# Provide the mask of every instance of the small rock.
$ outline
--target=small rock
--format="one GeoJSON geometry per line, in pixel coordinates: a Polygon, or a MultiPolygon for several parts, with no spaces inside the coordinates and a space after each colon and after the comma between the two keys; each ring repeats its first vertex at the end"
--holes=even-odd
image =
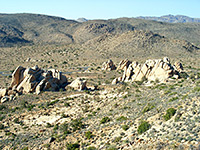
{"type": "Polygon", "coordinates": [[[79,78],[78,78],[74,80],[69,86],[77,90],[82,90],[87,89],[86,85],[87,81],[83,79],[79,78]]]}
{"type": "Polygon", "coordinates": [[[55,138],[51,137],[43,142],[45,143],[43,144],[48,144],[53,142],[54,140],[55,142],[55,138]]]}
{"type": "Polygon", "coordinates": [[[5,96],[7,92],[7,89],[5,87],[4,89],[0,89],[0,98],[5,96]]]}
{"type": "Polygon", "coordinates": [[[5,96],[1,98],[1,103],[3,103],[7,101],[9,101],[10,97],[9,99],[9,96],[5,96]]]}

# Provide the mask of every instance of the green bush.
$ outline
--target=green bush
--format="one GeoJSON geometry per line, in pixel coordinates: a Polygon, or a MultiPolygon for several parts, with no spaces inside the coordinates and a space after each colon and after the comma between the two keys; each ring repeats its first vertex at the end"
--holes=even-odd
{"type": "MultiPolygon", "coordinates": [[[[59,130],[65,134],[70,134],[69,128],[67,123],[64,123],[60,125],[59,130]]],[[[56,128],[57,128],[57,127],[56,126],[56,128]]]]}
{"type": "Polygon", "coordinates": [[[85,137],[88,139],[90,139],[94,136],[91,131],[87,131],[85,134],[85,137]]]}
{"type": "Polygon", "coordinates": [[[96,147],[92,146],[91,146],[86,149],[88,150],[97,150],[96,147]]]}
{"type": "Polygon", "coordinates": [[[125,131],[127,131],[129,128],[129,126],[127,125],[122,125],[122,129],[125,131]]]}
{"type": "Polygon", "coordinates": [[[83,128],[84,128],[84,124],[82,123],[81,119],[74,119],[76,120],[72,120],[71,124],[70,122],[70,126],[71,126],[73,131],[79,130],[83,128]]]}
{"type": "Polygon", "coordinates": [[[137,131],[139,135],[140,134],[141,134],[145,132],[149,129],[150,129],[150,124],[146,121],[141,121],[139,126],[138,127],[137,131]]]}
{"type": "Polygon", "coordinates": [[[122,138],[120,135],[119,137],[115,137],[113,142],[116,143],[120,142],[122,138]]]}
{"type": "Polygon", "coordinates": [[[6,127],[2,124],[0,124],[0,129],[4,129],[6,127]]]}
{"type": "Polygon", "coordinates": [[[119,117],[115,120],[120,121],[126,121],[128,119],[126,117],[122,116],[119,117]]]}
{"type": "Polygon", "coordinates": [[[80,149],[80,145],[77,143],[71,144],[73,143],[67,143],[66,146],[67,150],[79,150],[80,149]]]}
{"type": "Polygon", "coordinates": [[[155,107],[155,105],[151,104],[148,103],[144,108],[142,111],[142,113],[144,113],[149,111],[155,107]]]}
{"type": "Polygon", "coordinates": [[[6,106],[4,105],[0,105],[0,110],[6,109],[6,106]]]}
{"type": "Polygon", "coordinates": [[[180,78],[188,79],[186,78],[188,78],[188,74],[186,72],[183,72],[179,73],[180,78]]]}
{"type": "Polygon", "coordinates": [[[169,102],[176,101],[174,100],[180,99],[178,97],[174,97],[170,99],[169,102]]]}
{"type": "Polygon", "coordinates": [[[118,150],[115,146],[111,145],[107,147],[106,150],[118,150]]]}
{"type": "Polygon", "coordinates": [[[176,111],[177,110],[173,108],[169,108],[166,112],[166,113],[163,117],[165,121],[167,121],[171,119],[171,117],[175,115],[176,111]]]}
{"type": "Polygon", "coordinates": [[[106,123],[110,121],[110,118],[109,117],[105,117],[101,119],[100,123],[102,124],[106,123]]]}

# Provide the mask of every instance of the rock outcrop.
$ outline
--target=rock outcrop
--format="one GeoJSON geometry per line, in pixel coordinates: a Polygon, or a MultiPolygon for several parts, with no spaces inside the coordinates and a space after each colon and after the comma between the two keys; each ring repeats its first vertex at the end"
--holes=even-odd
{"type": "Polygon", "coordinates": [[[87,85],[86,87],[87,81],[86,80],[79,78],[75,79],[71,84],[68,85],[71,87],[75,89],[76,90],[83,90],[87,89],[87,85]]]}
{"type": "Polygon", "coordinates": [[[127,70],[128,67],[132,62],[127,59],[123,59],[125,60],[120,61],[119,66],[118,64],[117,70],[127,70]]]}
{"type": "Polygon", "coordinates": [[[37,66],[30,68],[24,68],[20,66],[13,72],[12,76],[12,80],[11,85],[12,89],[15,89],[23,93],[31,93],[36,92],[38,95],[41,91],[45,90],[46,91],[56,91],[63,86],[64,83],[67,83],[67,78],[59,71],[54,69],[44,70],[40,68],[37,66]]]}
{"type": "Polygon", "coordinates": [[[42,69],[37,66],[35,66],[31,68],[25,68],[21,66],[18,66],[15,70],[12,75],[12,80],[9,88],[8,89],[4,89],[0,91],[0,97],[5,97],[5,95],[12,97],[16,95],[18,93],[33,93],[40,94],[42,90],[43,91],[56,91],[63,87],[67,84],[67,79],[60,71],[53,69],[46,70],[42,69]]]}
{"type": "Polygon", "coordinates": [[[113,62],[112,60],[108,60],[108,61],[103,63],[102,66],[102,70],[108,70],[109,71],[117,69],[116,68],[116,67],[113,62]]]}
{"type": "Polygon", "coordinates": [[[115,84],[119,82],[137,81],[141,81],[145,79],[149,81],[155,81],[157,80],[161,82],[165,81],[169,78],[174,76],[177,78],[179,78],[179,73],[183,71],[183,67],[181,63],[179,62],[177,62],[173,65],[171,65],[169,58],[165,57],[163,59],[147,60],[143,65],[138,63],[139,62],[131,62],[127,60],[125,60],[121,61],[119,67],[118,65],[118,69],[123,69],[124,71],[124,73],[122,77],[117,78],[113,80],[112,84],[115,84]]]}

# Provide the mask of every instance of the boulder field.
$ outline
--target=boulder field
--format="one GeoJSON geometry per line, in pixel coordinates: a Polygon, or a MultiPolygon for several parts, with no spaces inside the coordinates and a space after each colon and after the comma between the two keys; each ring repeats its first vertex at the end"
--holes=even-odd
{"type": "MultiPolygon", "coordinates": [[[[139,81],[146,80],[151,81],[155,81],[164,82],[169,78],[171,77],[178,78],[180,77],[180,73],[183,72],[183,67],[181,63],[179,62],[175,62],[173,66],[170,62],[170,59],[167,57],[162,58],[164,59],[154,59],[145,60],[147,61],[143,64],[139,64],[138,62],[134,61],[133,62],[126,59],[125,59],[121,61],[120,62],[117,68],[117,70],[124,70],[123,76],[115,78],[112,83],[112,84],[116,84],[120,82],[139,81]]],[[[111,64],[112,60],[105,62],[102,69],[105,70],[113,70],[114,63],[111,64]]]]}

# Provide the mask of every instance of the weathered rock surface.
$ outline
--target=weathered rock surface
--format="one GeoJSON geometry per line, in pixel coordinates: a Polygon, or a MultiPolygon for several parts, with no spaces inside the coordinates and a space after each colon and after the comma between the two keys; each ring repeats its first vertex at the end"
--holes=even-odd
{"type": "Polygon", "coordinates": [[[120,61],[119,66],[118,64],[117,70],[126,70],[128,67],[132,62],[127,59],[123,59],[125,60],[120,61]]]}
{"type": "Polygon", "coordinates": [[[7,91],[7,89],[5,87],[4,89],[0,89],[0,98],[4,97],[6,95],[7,91]]]}
{"type": "Polygon", "coordinates": [[[74,80],[69,86],[75,89],[76,90],[83,90],[88,88],[86,86],[87,82],[87,81],[83,79],[79,78],[78,78],[74,80]]]}
{"type": "Polygon", "coordinates": [[[122,77],[121,78],[117,78],[113,80],[112,84],[115,84],[119,82],[137,81],[141,81],[145,79],[149,80],[150,81],[155,81],[157,80],[161,82],[165,81],[169,78],[174,76],[177,78],[179,78],[179,73],[183,71],[183,67],[181,63],[179,62],[177,62],[173,65],[171,65],[169,58],[165,57],[162,59],[148,60],[142,65],[137,62],[131,62],[126,59],[121,61],[117,69],[123,69],[124,71],[124,73],[122,77]]]}
{"type": "Polygon", "coordinates": [[[41,91],[46,90],[55,91],[62,87],[63,85],[63,84],[67,83],[67,79],[60,71],[53,69],[47,70],[47,71],[42,69],[37,66],[35,66],[31,68],[24,68],[20,66],[16,68],[17,69],[13,72],[12,77],[11,87],[14,91],[14,89],[18,92],[27,93],[31,93],[36,92],[38,95],[41,91]]]}
{"type": "Polygon", "coordinates": [[[10,97],[9,96],[5,96],[1,98],[1,103],[3,103],[7,101],[9,101],[10,97]]]}
{"type": "Polygon", "coordinates": [[[116,67],[113,62],[112,60],[108,60],[108,61],[103,63],[102,66],[102,70],[108,70],[109,71],[117,69],[116,68],[116,67]]]}

